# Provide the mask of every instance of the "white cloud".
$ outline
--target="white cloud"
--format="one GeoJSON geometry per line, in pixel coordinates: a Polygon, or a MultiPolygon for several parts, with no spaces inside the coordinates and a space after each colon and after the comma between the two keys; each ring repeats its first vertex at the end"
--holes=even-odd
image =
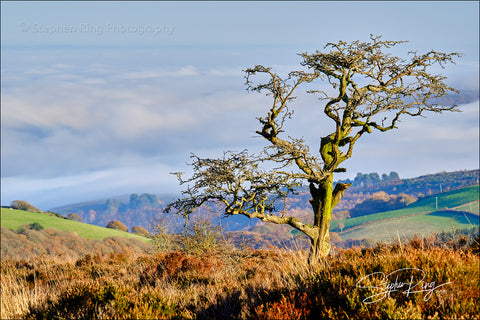
{"type": "Polygon", "coordinates": [[[231,68],[215,68],[208,70],[208,74],[215,76],[226,77],[242,77],[246,74],[242,71],[246,68],[238,67],[233,67],[235,68],[229,67],[231,68]]]}
{"type": "Polygon", "coordinates": [[[25,74],[30,75],[49,75],[56,74],[57,72],[57,70],[53,68],[49,68],[39,67],[41,68],[36,68],[27,70],[26,69],[25,74]]]}
{"type": "Polygon", "coordinates": [[[181,108],[176,113],[173,107],[159,108],[149,108],[146,106],[132,104],[120,106],[111,112],[111,118],[109,122],[105,124],[118,137],[125,139],[132,140],[136,139],[143,134],[159,132],[166,130],[177,131],[187,131],[187,128],[191,128],[201,124],[199,123],[200,117],[195,117],[194,113],[181,108]]]}
{"type": "Polygon", "coordinates": [[[137,72],[132,72],[124,74],[119,76],[122,79],[132,79],[130,80],[139,79],[143,79],[158,78],[163,76],[165,74],[164,73],[152,71],[141,71],[137,72]]]}
{"type": "MultiPolygon", "coordinates": [[[[2,146],[2,202],[19,199],[43,204],[84,200],[123,193],[140,192],[160,192],[174,188],[176,183],[167,172],[186,170],[190,151],[208,157],[219,155],[224,150],[260,149],[266,142],[254,132],[259,129],[256,117],[264,116],[272,98],[245,90],[242,68],[233,67],[229,61],[200,66],[184,65],[185,53],[179,59],[170,53],[154,55],[155,61],[160,59],[165,67],[148,68],[149,63],[137,61],[126,65],[126,60],[116,60],[113,53],[103,60],[88,54],[82,59],[81,54],[64,60],[54,56],[2,71],[2,146]]],[[[359,142],[352,158],[346,165],[350,173],[374,171],[382,172],[397,171],[404,175],[428,169],[437,170],[452,162],[452,157],[462,157],[455,162],[455,168],[478,163],[478,103],[465,106],[465,112],[424,119],[406,118],[398,132],[371,135],[359,142]],[[414,153],[422,156],[416,156],[416,164],[411,159],[414,153]]],[[[313,151],[318,150],[319,137],[332,129],[330,121],[324,119],[320,102],[313,96],[299,97],[292,106],[295,110],[294,117],[285,124],[286,135],[305,138],[313,151]]],[[[273,64],[274,70],[282,76],[300,66],[273,64]]],[[[248,61],[236,61],[235,65],[254,66],[248,61]]]]}
{"type": "Polygon", "coordinates": [[[70,88],[63,87],[49,88],[27,88],[16,89],[11,92],[5,93],[2,97],[2,123],[8,127],[34,126],[45,127],[56,125],[66,126],[75,129],[87,129],[97,123],[96,115],[100,114],[93,107],[96,97],[92,94],[86,94],[87,92],[81,92],[81,87],[76,85],[70,88]]]}
{"type": "MultiPolygon", "coordinates": [[[[78,70],[56,68],[58,73],[43,76],[34,80],[25,75],[22,86],[15,85],[2,92],[2,176],[11,177],[22,175],[46,178],[66,173],[71,174],[113,166],[132,165],[145,159],[161,156],[169,163],[188,160],[189,153],[201,149],[218,148],[229,149],[231,145],[248,145],[254,130],[249,124],[257,124],[253,112],[264,105],[258,102],[263,100],[260,95],[250,94],[243,90],[219,90],[214,76],[206,76],[201,79],[192,78],[160,84],[147,78],[135,82],[114,77],[122,71],[110,72],[101,82],[101,86],[91,79],[94,74],[84,74],[77,80],[57,82],[60,75],[67,77],[78,70]]],[[[176,74],[195,74],[195,70],[188,66],[177,68],[176,74]]]]}
{"type": "Polygon", "coordinates": [[[165,70],[160,70],[156,71],[148,70],[129,72],[122,74],[121,73],[118,77],[121,79],[137,80],[144,79],[149,79],[167,77],[180,77],[197,76],[201,73],[193,66],[185,66],[187,67],[182,67],[176,70],[171,71],[165,70]]]}
{"type": "Polygon", "coordinates": [[[105,85],[109,83],[104,79],[98,78],[87,78],[83,80],[80,82],[86,85],[105,85]]]}

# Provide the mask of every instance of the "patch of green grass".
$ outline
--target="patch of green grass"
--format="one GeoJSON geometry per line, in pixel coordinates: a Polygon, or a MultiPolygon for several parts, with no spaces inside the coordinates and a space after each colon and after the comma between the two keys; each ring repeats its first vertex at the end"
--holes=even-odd
{"type": "Polygon", "coordinates": [[[451,231],[471,228],[479,225],[479,217],[472,214],[468,216],[451,210],[446,211],[438,211],[423,215],[406,217],[393,220],[384,221],[360,227],[360,228],[340,233],[342,240],[351,239],[358,239],[371,238],[377,241],[391,241],[399,238],[411,238],[416,234],[422,236],[426,236],[434,233],[451,231]]]}
{"type": "Polygon", "coordinates": [[[434,210],[440,209],[451,208],[455,207],[474,201],[478,200],[480,195],[479,189],[479,185],[476,185],[455,190],[435,195],[429,196],[411,204],[409,207],[413,208],[420,207],[427,207],[434,208],[434,210]]]}
{"type": "Polygon", "coordinates": [[[480,209],[479,204],[480,206],[480,201],[476,200],[478,201],[468,203],[466,204],[455,208],[454,210],[470,212],[474,213],[478,215],[480,213],[480,209]]]}
{"type": "Polygon", "coordinates": [[[427,213],[459,206],[479,199],[479,185],[464,188],[426,197],[402,209],[372,214],[348,219],[332,221],[331,228],[332,231],[340,231],[337,226],[340,221],[344,223],[344,229],[346,229],[363,224],[371,222],[394,218],[405,216],[413,214],[427,213]]]}
{"type": "Polygon", "coordinates": [[[103,238],[118,236],[126,238],[135,238],[146,242],[150,241],[148,238],[138,235],[114,229],[106,228],[57,217],[44,213],[37,213],[5,208],[1,208],[1,225],[11,230],[17,231],[18,227],[27,223],[37,223],[46,228],[51,228],[63,231],[71,231],[76,233],[77,235],[87,239],[105,239],[103,238]]]}

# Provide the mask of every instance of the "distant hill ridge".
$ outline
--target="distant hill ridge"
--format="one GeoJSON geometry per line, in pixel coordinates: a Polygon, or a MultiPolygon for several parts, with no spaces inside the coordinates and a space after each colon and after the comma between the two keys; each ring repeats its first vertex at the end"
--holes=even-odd
{"type": "MultiPolygon", "coordinates": [[[[365,215],[346,219],[347,215],[341,216],[342,211],[335,213],[331,228],[332,243],[336,246],[364,239],[380,241],[399,236],[425,235],[437,232],[445,232],[475,227],[479,225],[479,192],[478,180],[479,170],[471,170],[427,175],[411,179],[399,179],[380,181],[372,184],[352,186],[353,192],[347,195],[346,206],[383,190],[394,187],[397,192],[417,194],[418,200],[410,204],[400,201],[402,207],[390,211],[365,213],[365,215]],[[435,193],[437,184],[442,193],[435,193]],[[472,186],[463,186],[472,183],[472,186]]],[[[2,239],[7,239],[15,247],[9,246],[9,252],[15,248],[15,255],[19,254],[26,245],[23,238],[25,234],[29,236],[29,248],[34,249],[34,243],[44,242],[49,245],[44,249],[48,252],[56,248],[60,240],[69,238],[68,243],[75,243],[81,241],[82,245],[75,247],[62,247],[61,252],[76,252],[85,247],[99,246],[104,250],[109,250],[111,241],[107,239],[96,242],[86,242],[79,238],[102,238],[110,236],[110,232],[120,232],[121,236],[139,237],[130,233],[123,233],[117,230],[103,228],[62,218],[59,213],[47,212],[39,213],[2,208],[2,226],[14,231],[2,230],[2,239]],[[44,230],[36,230],[33,225],[45,228],[44,230]],[[55,233],[54,229],[62,230],[60,234],[55,233]]],[[[86,211],[89,218],[102,218],[105,222],[98,225],[104,228],[110,221],[118,220],[126,224],[130,221],[136,221],[128,226],[129,231],[134,226],[145,224],[148,228],[154,217],[165,217],[168,222],[175,221],[175,216],[164,215],[162,208],[176,197],[147,194],[132,194],[121,198],[107,199],[68,206],[69,209],[80,208],[79,214],[86,211]]],[[[264,223],[256,219],[249,219],[243,216],[233,216],[223,220],[222,225],[236,243],[250,243],[255,246],[302,246],[303,241],[290,227],[264,223]]],[[[287,199],[287,211],[308,223],[311,217],[307,190],[298,190],[297,194],[287,199]]],[[[118,240],[114,246],[129,247],[131,243],[126,240],[118,240]]],[[[69,210],[62,214],[68,216],[73,211],[69,210]]],[[[386,200],[396,199],[394,195],[386,198],[386,200]]],[[[176,223],[183,222],[177,217],[176,223]]]]}
{"type": "MultiPolygon", "coordinates": [[[[74,204],[50,209],[50,211],[65,215],[76,213],[87,223],[105,227],[111,220],[119,220],[129,228],[139,226],[149,229],[154,217],[162,216],[162,207],[178,198],[177,196],[161,194],[156,195],[144,193],[140,195],[136,194],[74,204]]],[[[351,181],[354,185],[345,192],[344,198],[337,207],[335,211],[349,210],[375,193],[381,191],[388,194],[397,195],[403,193],[417,198],[473,185],[478,184],[480,171],[476,170],[468,170],[430,174],[410,179],[402,179],[398,178],[392,179],[395,175],[389,174],[390,179],[385,179],[386,174],[379,175],[375,173],[371,174],[357,174],[364,176],[368,175],[381,177],[376,181],[357,184],[351,181]]],[[[289,201],[289,210],[304,211],[310,211],[309,202],[310,196],[307,189],[300,189],[289,201]]],[[[224,221],[229,225],[230,230],[236,230],[249,229],[256,225],[258,221],[242,217],[230,217],[224,221]]]]}

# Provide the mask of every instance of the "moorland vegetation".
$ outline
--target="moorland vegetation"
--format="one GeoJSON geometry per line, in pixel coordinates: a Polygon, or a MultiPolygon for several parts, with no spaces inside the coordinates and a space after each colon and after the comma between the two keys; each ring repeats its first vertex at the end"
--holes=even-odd
{"type": "Polygon", "coordinates": [[[1,261],[1,319],[8,319],[347,319],[474,319],[480,314],[479,258],[479,244],[478,231],[473,237],[445,235],[422,238],[416,237],[408,241],[389,244],[378,243],[373,248],[361,247],[333,250],[324,268],[315,268],[307,264],[308,251],[296,250],[236,248],[224,239],[213,235],[214,243],[197,229],[174,240],[174,247],[158,238],[163,247],[149,254],[131,251],[91,254],[70,258],[37,256],[30,259],[9,259],[1,261]],[[406,293],[406,287],[388,292],[384,289],[385,283],[378,273],[387,275],[400,269],[406,282],[414,278],[414,284],[426,291],[406,293]],[[425,278],[419,278],[419,269],[425,278]],[[373,296],[378,301],[370,303],[373,296]]]}
{"type": "Polygon", "coordinates": [[[480,313],[479,258],[480,252],[478,226],[468,231],[456,231],[389,243],[358,241],[352,248],[344,249],[335,246],[323,268],[308,266],[308,240],[296,237],[287,250],[272,246],[265,238],[259,238],[256,244],[263,243],[262,247],[255,249],[241,235],[228,233],[212,220],[205,217],[193,217],[181,232],[172,232],[164,220],[157,221],[154,231],[148,241],[117,236],[94,239],[95,233],[85,233],[94,238],[87,239],[69,230],[61,231],[50,227],[45,222],[54,219],[63,227],[72,223],[82,235],[78,226],[98,228],[106,232],[128,233],[118,230],[93,226],[58,217],[53,214],[28,212],[2,208],[2,212],[15,212],[18,226],[14,231],[2,226],[1,297],[1,319],[290,319],[362,319],[366,318],[405,319],[439,319],[456,318],[473,319],[480,313]],[[386,275],[401,269],[406,282],[414,276],[416,285],[429,287],[425,291],[405,294],[405,290],[387,292],[383,289],[385,282],[379,277],[369,279],[368,286],[358,282],[364,277],[381,272],[386,275]],[[367,303],[372,296],[382,298],[373,303],[367,303]],[[424,273],[424,280],[418,278],[419,272],[424,273]],[[33,221],[31,217],[48,219],[33,221]]]}

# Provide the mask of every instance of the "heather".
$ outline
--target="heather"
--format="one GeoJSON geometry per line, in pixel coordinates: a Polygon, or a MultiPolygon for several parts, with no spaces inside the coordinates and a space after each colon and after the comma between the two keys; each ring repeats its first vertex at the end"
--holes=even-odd
{"type": "Polygon", "coordinates": [[[433,236],[389,244],[377,244],[371,248],[361,247],[333,250],[326,263],[312,267],[307,264],[308,251],[297,250],[236,248],[225,242],[218,242],[212,247],[186,245],[174,248],[165,247],[153,253],[134,252],[91,254],[68,258],[39,256],[26,260],[2,260],[1,265],[1,318],[44,319],[322,319],[461,319],[475,319],[480,314],[479,297],[479,241],[478,234],[473,238],[464,235],[457,237],[433,236]],[[417,276],[411,270],[423,270],[422,287],[435,282],[436,286],[446,284],[432,291],[405,294],[404,290],[392,291],[377,302],[366,304],[365,300],[379,293],[377,278],[368,275],[388,274],[401,269],[404,277],[417,276]],[[359,285],[361,278],[367,279],[359,285]]]}

